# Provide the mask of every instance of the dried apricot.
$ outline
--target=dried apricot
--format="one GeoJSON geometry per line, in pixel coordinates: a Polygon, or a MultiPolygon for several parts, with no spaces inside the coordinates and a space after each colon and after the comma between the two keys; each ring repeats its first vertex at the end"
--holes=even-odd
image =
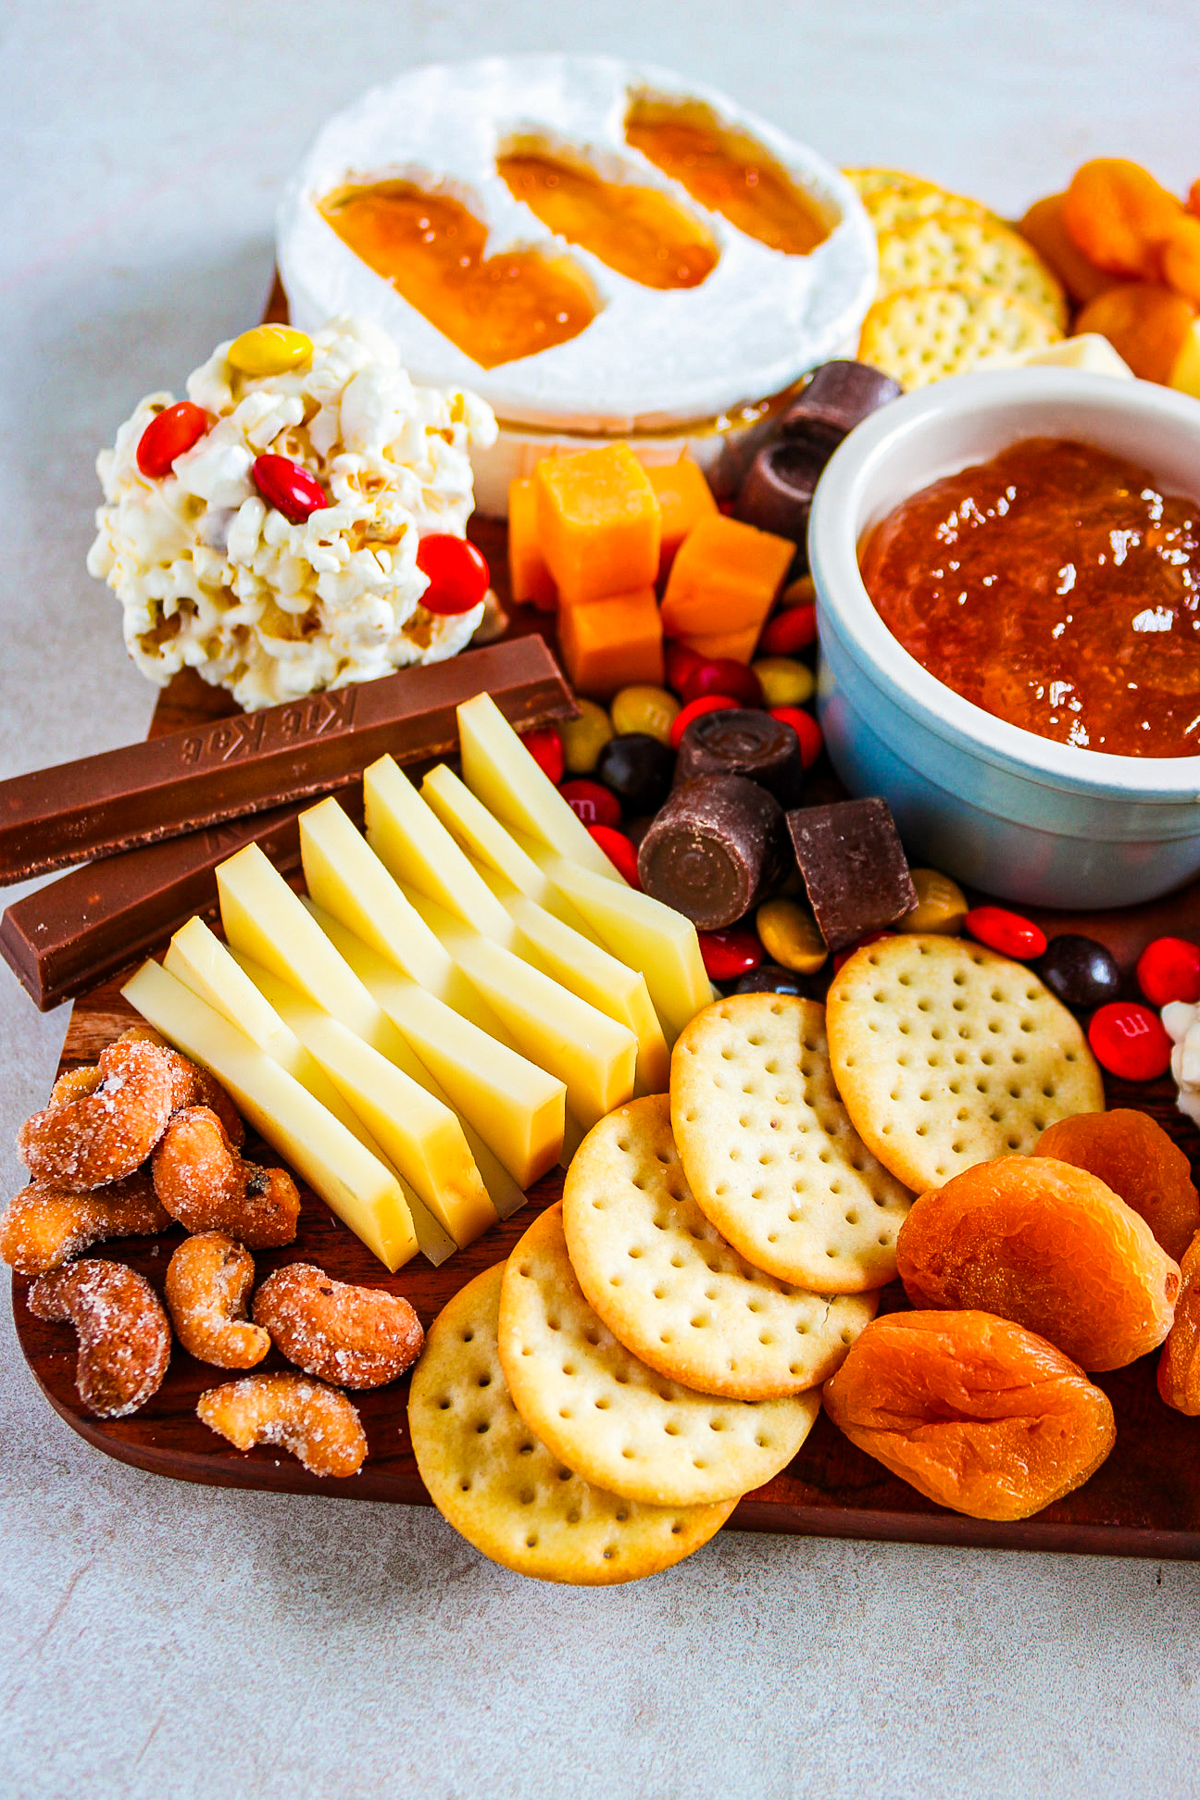
{"type": "Polygon", "coordinates": [[[1183,210],[1181,203],[1139,165],[1125,159],[1101,158],[1084,163],[1075,173],[1065,193],[1063,205],[1065,226],[1075,244],[1096,267],[1120,275],[1149,282],[1160,280],[1160,249],[1183,210]]]}
{"type": "Polygon", "coordinates": [[[1170,1329],[1179,1282],[1179,1266],[1159,1247],[1148,1224],[1094,1174],[1053,1158],[1006,1157],[977,1165],[916,1199],[897,1238],[897,1269],[913,1306],[986,1311],[1007,1318],[1046,1338],[1086,1370],[1106,1370],[1124,1366],[1160,1345],[1170,1329]]]}
{"type": "Polygon", "coordinates": [[[1189,334],[1197,311],[1188,299],[1165,286],[1146,283],[1123,283],[1106,290],[1086,305],[1076,318],[1075,332],[1080,335],[1093,331],[1105,337],[1138,377],[1166,385],[1189,334]]]}
{"type": "Polygon", "coordinates": [[[1162,248],[1162,270],[1164,279],[1170,287],[1196,304],[1200,304],[1200,220],[1190,214],[1182,214],[1162,248]]]}
{"type": "Polygon", "coordinates": [[[1083,1484],[1108,1456],[1116,1438],[1112,1404],[1078,1367],[1052,1345],[1017,1324],[978,1311],[893,1313],[869,1323],[823,1391],[825,1409],[834,1423],[854,1443],[934,1502],[979,1519],[1012,1520],[1028,1517],[1083,1484]]]}
{"type": "Polygon", "coordinates": [[[1157,1371],[1158,1390],[1164,1402],[1176,1410],[1192,1416],[1200,1415],[1200,1232],[1196,1233],[1181,1261],[1181,1285],[1172,1326],[1164,1343],[1157,1371]]]}
{"type": "Polygon", "coordinates": [[[1187,1156],[1148,1113],[1122,1108],[1103,1113],[1080,1114],[1055,1122],[1039,1137],[1033,1155],[1051,1157],[1091,1172],[1145,1220],[1167,1255],[1179,1262],[1200,1226],[1200,1203],[1187,1156]]]}
{"type": "Polygon", "coordinates": [[[1084,304],[1112,285],[1117,278],[1093,264],[1077,246],[1067,230],[1063,214],[1064,195],[1054,194],[1034,202],[1018,225],[1017,230],[1035,249],[1057,277],[1075,304],[1084,304]]]}

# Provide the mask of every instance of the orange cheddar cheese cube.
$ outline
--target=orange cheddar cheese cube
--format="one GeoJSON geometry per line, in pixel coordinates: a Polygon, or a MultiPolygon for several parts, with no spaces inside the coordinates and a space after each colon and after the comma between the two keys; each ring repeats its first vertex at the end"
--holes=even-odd
{"type": "Polygon", "coordinates": [[[654,589],[648,586],[626,594],[563,608],[559,616],[559,646],[571,683],[578,693],[594,699],[607,699],[627,685],[645,683],[661,687],[664,677],[663,640],[660,614],[654,589]]]}
{"type": "Polygon", "coordinates": [[[564,607],[630,594],[654,584],[660,563],[661,511],[652,485],[628,444],[611,444],[594,450],[543,459],[534,470],[537,530],[542,552],[564,607]]]}
{"type": "Polygon", "coordinates": [[[670,637],[716,636],[751,628],[760,629],[784,581],[797,549],[793,542],[717,513],[701,519],[686,537],[675,558],[667,584],[662,610],[663,631],[670,637]]]}
{"type": "Polygon", "coordinates": [[[755,652],[761,632],[760,626],[752,625],[733,632],[709,635],[705,634],[684,636],[677,640],[707,660],[731,660],[746,663],[750,662],[755,652]]]}
{"type": "Polygon", "coordinates": [[[690,458],[682,454],[675,463],[647,466],[646,473],[659,501],[662,518],[661,554],[659,576],[665,578],[684,539],[701,518],[717,513],[716,501],[701,468],[690,458]]]}
{"type": "Polygon", "coordinates": [[[552,576],[542,554],[538,537],[536,496],[533,481],[517,477],[509,485],[508,550],[512,598],[515,603],[531,604],[541,611],[553,612],[557,606],[557,595],[552,576]]]}

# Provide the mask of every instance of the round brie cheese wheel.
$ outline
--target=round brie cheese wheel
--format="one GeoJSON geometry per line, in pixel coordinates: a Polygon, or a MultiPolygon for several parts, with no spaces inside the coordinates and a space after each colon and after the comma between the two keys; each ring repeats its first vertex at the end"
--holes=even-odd
{"type": "Polygon", "coordinates": [[[340,314],[369,319],[390,333],[415,381],[471,389],[491,404],[502,425],[531,426],[555,432],[616,434],[666,430],[703,422],[719,430],[727,416],[790,387],[807,370],[851,346],[876,289],[875,234],[851,185],[825,160],[711,88],[658,68],[605,57],[549,55],[502,57],[420,67],[373,91],[324,126],[284,196],[278,222],[278,261],[294,325],[311,331],[340,314]],[[458,199],[487,227],[487,255],[519,249],[569,256],[591,281],[599,310],[579,334],[551,348],[485,368],[458,347],[343,242],[318,208],[337,189],[396,179],[458,199]],[[708,228],[720,254],[700,285],[660,291],[619,274],[589,251],[553,233],[511,192],[497,169],[497,156],[516,140],[536,142],[583,160],[602,180],[654,188],[708,228]],[[624,139],[629,103],[642,97],[697,104],[725,126],[753,139],[832,220],[828,236],[805,255],[775,250],[710,211],[624,139]]]}

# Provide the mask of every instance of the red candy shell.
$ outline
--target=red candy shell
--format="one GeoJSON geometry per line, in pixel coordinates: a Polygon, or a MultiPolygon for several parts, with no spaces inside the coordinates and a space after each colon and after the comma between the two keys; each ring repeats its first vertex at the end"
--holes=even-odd
{"type": "Polygon", "coordinates": [[[759,652],[774,655],[791,655],[810,646],[817,637],[816,610],[815,605],[810,604],[784,608],[768,622],[760,641],[759,652]]]}
{"type": "Polygon", "coordinates": [[[1089,1043],[1099,1063],[1112,1075],[1131,1081],[1151,1081],[1165,1074],[1170,1065],[1172,1042],[1155,1012],[1138,1003],[1117,1001],[1101,1006],[1093,1016],[1088,1028],[1089,1043]]]}
{"type": "Polygon", "coordinates": [[[631,840],[622,833],[605,825],[588,825],[589,833],[631,887],[641,890],[642,885],[638,872],[637,851],[631,840]]]}
{"type": "Polygon", "coordinates": [[[727,695],[722,694],[718,695],[714,694],[690,702],[682,708],[673,721],[670,730],[670,742],[673,748],[678,748],[684,732],[693,719],[707,713],[720,710],[739,709],[741,702],[727,695]]]}
{"type": "Polygon", "coordinates": [[[572,779],[561,784],[560,793],[583,823],[588,826],[619,827],[621,822],[621,807],[615,795],[607,788],[596,782],[585,779],[572,779]]]}
{"type": "Polygon", "coordinates": [[[429,578],[429,585],[421,597],[421,604],[429,611],[441,616],[454,616],[470,611],[483,600],[490,583],[488,563],[476,546],[465,539],[446,533],[432,533],[420,539],[416,557],[417,567],[429,578]]]}
{"type": "Polygon", "coordinates": [[[897,934],[885,930],[881,930],[866,935],[854,944],[847,947],[834,955],[832,968],[834,975],[838,973],[847,960],[859,949],[867,945],[892,937],[897,934]]]}
{"type": "Polygon", "coordinates": [[[964,922],[966,931],[977,940],[1000,954],[1022,961],[1039,958],[1047,950],[1047,939],[1043,931],[1031,921],[1009,910],[994,906],[982,906],[968,910],[964,922]]]}
{"type": "Polygon", "coordinates": [[[771,709],[771,716],[793,728],[798,736],[802,767],[806,770],[816,761],[823,747],[823,735],[819,724],[813,715],[797,707],[781,707],[771,709]]]}
{"type": "Polygon", "coordinates": [[[1162,937],[1151,942],[1142,953],[1136,967],[1137,979],[1144,995],[1157,1008],[1174,1001],[1183,1001],[1193,1005],[1200,998],[1200,945],[1180,938],[1162,937]]]}
{"type": "Polygon", "coordinates": [[[735,926],[716,931],[701,931],[697,934],[705,969],[711,979],[717,981],[734,980],[759,966],[763,960],[764,950],[755,930],[749,927],[735,926]]]}
{"type": "Polygon", "coordinates": [[[688,646],[679,642],[667,642],[664,652],[666,685],[676,694],[680,693],[685,682],[692,672],[703,664],[704,658],[688,646]]]}
{"type": "Polygon", "coordinates": [[[565,756],[562,735],[556,727],[544,727],[522,733],[521,741],[550,780],[556,785],[561,781],[565,767],[565,756]]]}
{"type": "Polygon", "coordinates": [[[139,472],[151,479],[163,479],[171,473],[174,461],[193,447],[209,430],[213,421],[204,409],[189,401],[182,401],[166,408],[155,416],[145,428],[139,441],[136,456],[139,472]]]}
{"type": "Polygon", "coordinates": [[[764,705],[764,696],[759,678],[748,666],[730,659],[715,659],[700,663],[686,678],[681,689],[681,697],[685,704],[697,699],[714,695],[734,697],[737,705],[761,709],[764,705]]]}
{"type": "Polygon", "coordinates": [[[295,525],[305,522],[311,514],[328,506],[329,502],[316,478],[301,465],[282,455],[267,454],[257,457],[252,467],[252,478],[262,498],[295,525]]]}

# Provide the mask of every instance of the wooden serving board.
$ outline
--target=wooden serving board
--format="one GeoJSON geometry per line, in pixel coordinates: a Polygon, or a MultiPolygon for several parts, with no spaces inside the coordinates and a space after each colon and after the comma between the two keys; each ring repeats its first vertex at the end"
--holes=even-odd
{"type": "MultiPolygon", "coordinates": [[[[1026,1522],[996,1523],[974,1520],[935,1506],[849,1443],[823,1414],[793,1464],[770,1484],[743,1499],[728,1523],[734,1528],[862,1539],[1167,1558],[1200,1558],[1200,1422],[1166,1408],[1156,1394],[1154,1355],[1118,1372],[1093,1377],[1114,1402],[1117,1447],[1084,1488],[1026,1522]]],[[[25,1302],[29,1280],[13,1276],[13,1305],[18,1337],[27,1360],[51,1404],[75,1431],[103,1453],[159,1475],[216,1485],[429,1505],[412,1453],[406,1422],[407,1382],[356,1395],[370,1450],[361,1473],[350,1479],[316,1479],[289,1455],[264,1447],[241,1455],[197,1420],[194,1407],[201,1392],[232,1376],[190,1358],[176,1342],[165,1384],[141,1411],[124,1420],[100,1421],[82,1409],[74,1384],[75,1340],[72,1328],[35,1319],[25,1302]]],[[[383,1287],[407,1296],[427,1328],[446,1301],[479,1272],[505,1258],[536,1212],[561,1195],[561,1170],[535,1184],[527,1207],[434,1270],[420,1255],[393,1277],[305,1187],[298,1239],[283,1250],[256,1253],[259,1277],[286,1261],[312,1260],[337,1279],[383,1287]]],[[[1155,936],[1171,933],[1200,939],[1200,882],[1165,901],[1114,913],[1032,913],[1050,934],[1076,930],[1104,942],[1119,960],[1133,995],[1132,969],[1140,950],[1155,936]]],[[[120,997],[121,976],[83,996],[72,1009],[59,1071],[88,1063],[136,1017],[120,997]]],[[[164,692],[155,711],[151,736],[235,712],[229,697],[185,671],[164,692]]],[[[1107,1081],[1108,1104],[1145,1109],[1171,1132],[1200,1172],[1200,1135],[1176,1110],[1170,1078],[1146,1086],[1107,1081]]],[[[127,1262],[161,1291],[170,1253],[185,1234],[177,1228],[158,1239],[126,1239],[97,1246],[93,1254],[127,1262]]],[[[490,560],[495,585],[506,605],[504,526],[478,519],[470,531],[490,560]]],[[[547,617],[519,607],[512,630],[553,632],[547,617]]],[[[817,768],[811,798],[837,793],[833,772],[817,768]]],[[[884,1291],[882,1311],[903,1309],[907,1303],[898,1282],[884,1291]]],[[[276,1164],[275,1153],[251,1137],[246,1154],[276,1164]]],[[[261,1368],[289,1367],[274,1351],[261,1368]]]]}

